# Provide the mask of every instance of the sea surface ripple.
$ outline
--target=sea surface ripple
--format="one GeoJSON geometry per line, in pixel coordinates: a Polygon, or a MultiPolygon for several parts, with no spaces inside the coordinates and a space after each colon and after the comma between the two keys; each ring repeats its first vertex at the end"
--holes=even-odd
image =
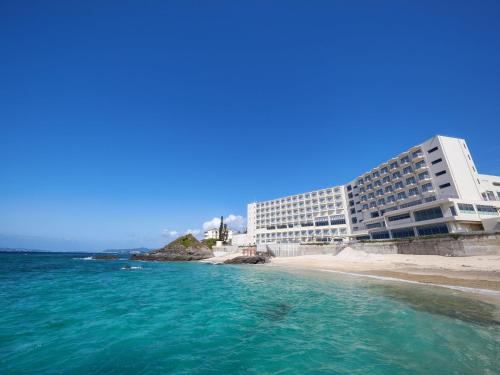
{"type": "Polygon", "coordinates": [[[218,266],[195,263],[156,263],[102,260],[86,261],[87,255],[63,254],[14,254],[0,253],[0,374],[7,374],[97,374],[166,374],[496,374],[500,366],[500,322],[498,306],[469,298],[464,293],[422,286],[404,285],[334,274],[286,271],[262,266],[218,266]]]}

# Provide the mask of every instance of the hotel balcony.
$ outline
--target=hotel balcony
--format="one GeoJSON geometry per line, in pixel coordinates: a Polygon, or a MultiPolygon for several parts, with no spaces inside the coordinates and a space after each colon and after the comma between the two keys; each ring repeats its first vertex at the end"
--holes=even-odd
{"type": "Polygon", "coordinates": [[[418,172],[416,171],[421,172],[430,168],[429,167],[427,164],[423,164],[417,167],[415,164],[414,168],[415,167],[414,171],[416,172],[418,172]]]}
{"type": "Polygon", "coordinates": [[[416,153],[412,153],[412,160],[414,161],[418,161],[424,159],[424,155],[423,152],[414,152],[416,153]]]}

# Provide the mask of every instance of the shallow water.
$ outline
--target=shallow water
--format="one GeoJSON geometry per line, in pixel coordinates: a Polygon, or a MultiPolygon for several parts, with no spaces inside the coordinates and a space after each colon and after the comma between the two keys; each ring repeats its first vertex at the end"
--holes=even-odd
{"type": "Polygon", "coordinates": [[[262,266],[217,266],[194,263],[154,263],[122,261],[89,261],[73,254],[0,254],[0,373],[69,373],[78,374],[99,373],[122,374],[130,373],[221,374],[316,374],[321,373],[358,374],[444,374],[497,373],[500,360],[500,323],[497,306],[467,297],[464,293],[437,288],[376,281],[342,275],[307,272],[291,272],[262,266]],[[142,268],[123,269],[125,265],[142,268]]]}

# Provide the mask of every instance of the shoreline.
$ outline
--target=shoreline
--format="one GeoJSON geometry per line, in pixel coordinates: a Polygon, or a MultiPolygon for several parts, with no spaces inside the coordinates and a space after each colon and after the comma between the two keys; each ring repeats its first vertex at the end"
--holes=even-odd
{"type": "Polygon", "coordinates": [[[294,257],[282,257],[274,258],[265,266],[272,267],[336,273],[382,280],[434,286],[500,298],[500,256],[496,255],[464,257],[446,257],[434,255],[379,254],[372,254],[359,251],[351,251],[343,256],[323,255],[306,255],[294,257]]]}

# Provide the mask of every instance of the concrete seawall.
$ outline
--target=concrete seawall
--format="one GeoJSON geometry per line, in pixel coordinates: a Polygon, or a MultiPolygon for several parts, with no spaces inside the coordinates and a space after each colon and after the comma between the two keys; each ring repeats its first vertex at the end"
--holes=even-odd
{"type": "Polygon", "coordinates": [[[500,234],[492,234],[490,235],[470,235],[454,237],[425,238],[391,241],[379,241],[350,243],[349,245],[352,249],[364,251],[369,253],[390,254],[438,255],[445,256],[464,256],[487,255],[500,255],[500,234]]]}
{"type": "Polygon", "coordinates": [[[500,234],[478,234],[476,235],[465,235],[445,237],[420,238],[380,241],[354,242],[339,244],[317,245],[283,244],[269,243],[271,244],[258,244],[257,250],[263,252],[268,252],[274,256],[281,257],[328,254],[335,255],[347,247],[369,253],[384,254],[403,254],[453,256],[500,255],[500,234]]]}

